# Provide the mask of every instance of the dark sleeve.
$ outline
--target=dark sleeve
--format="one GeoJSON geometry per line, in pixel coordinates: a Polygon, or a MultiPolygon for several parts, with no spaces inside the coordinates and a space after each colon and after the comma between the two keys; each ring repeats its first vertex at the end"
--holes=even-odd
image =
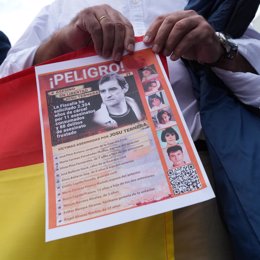
{"type": "Polygon", "coordinates": [[[1,31],[0,32],[0,64],[2,63],[6,56],[9,49],[10,49],[11,45],[11,44],[7,36],[1,31]]]}

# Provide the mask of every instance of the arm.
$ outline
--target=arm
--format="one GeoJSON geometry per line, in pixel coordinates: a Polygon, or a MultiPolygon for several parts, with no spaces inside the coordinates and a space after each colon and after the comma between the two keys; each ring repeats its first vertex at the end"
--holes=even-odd
{"type": "Polygon", "coordinates": [[[0,67],[0,78],[14,73],[22,70],[29,67],[33,65],[33,58],[36,51],[39,45],[45,40],[47,36],[52,34],[57,28],[53,18],[55,13],[59,11],[54,1],[54,4],[44,7],[28,27],[21,37],[12,47],[3,63],[0,67]]]}
{"type": "Polygon", "coordinates": [[[144,42],[153,46],[153,51],[157,53],[161,52],[166,56],[170,56],[173,61],[174,61],[182,57],[189,60],[195,60],[201,63],[213,64],[218,67],[223,69],[232,71],[249,72],[255,73],[254,69],[248,61],[239,52],[233,60],[219,59],[224,55],[224,50],[219,40],[216,36],[214,30],[203,17],[199,15],[194,11],[189,10],[187,11],[179,11],[158,17],[152,24],[145,35],[144,42]]]}
{"type": "Polygon", "coordinates": [[[34,65],[68,52],[80,49],[93,43],[95,49],[98,54],[106,58],[112,56],[115,61],[120,61],[124,50],[131,52],[134,50],[134,34],[132,26],[128,20],[116,10],[107,5],[101,5],[99,6],[90,7],[83,10],[66,26],[56,32],[45,42],[40,45],[36,52],[33,63],[34,65]]]}
{"type": "Polygon", "coordinates": [[[157,53],[161,52],[166,56],[170,56],[171,60],[175,61],[181,57],[190,60],[195,60],[201,63],[214,63],[213,70],[225,83],[231,90],[243,103],[259,108],[260,106],[260,77],[258,74],[260,71],[260,63],[254,54],[260,52],[260,39],[259,35],[255,35],[251,32],[245,39],[240,39],[236,40],[239,46],[239,51],[233,60],[223,59],[219,58],[223,56],[224,50],[218,38],[216,37],[214,29],[207,23],[205,19],[193,11],[181,11],[158,17],[152,24],[148,30],[144,39],[144,43],[152,44],[153,50],[157,53]]]}
{"type": "Polygon", "coordinates": [[[107,5],[103,5],[86,8],[79,12],[82,7],[78,6],[72,6],[73,10],[63,10],[65,3],[63,5],[61,1],[55,1],[52,5],[45,7],[34,20],[21,38],[10,51],[5,61],[0,68],[0,76],[6,76],[60,55],[86,46],[93,43],[97,53],[105,57],[111,56],[116,60],[120,60],[123,51],[126,50],[130,52],[134,50],[134,34],[132,26],[126,18],[117,11],[107,5]],[[74,14],[74,19],[67,25],[67,21],[74,14]],[[103,15],[105,17],[100,20],[103,15]]]}
{"type": "Polygon", "coordinates": [[[255,69],[256,73],[252,73],[234,72],[225,70],[218,68],[212,68],[215,73],[238,98],[241,102],[255,107],[260,108],[260,61],[256,54],[260,52],[260,35],[255,31],[248,29],[243,37],[234,41],[238,44],[239,50],[241,54],[251,65],[255,69]]]}

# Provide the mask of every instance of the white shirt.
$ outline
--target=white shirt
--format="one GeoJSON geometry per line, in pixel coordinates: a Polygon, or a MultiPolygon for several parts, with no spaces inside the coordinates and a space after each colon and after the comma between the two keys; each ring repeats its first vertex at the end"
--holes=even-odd
{"type": "MultiPolygon", "coordinates": [[[[159,15],[183,9],[187,2],[186,0],[175,0],[173,1],[165,0],[67,0],[56,0],[51,5],[44,7],[15,45],[11,48],[6,59],[0,67],[0,76],[5,76],[19,71],[32,65],[34,55],[39,45],[55,31],[60,28],[69,23],[72,18],[82,9],[95,5],[103,4],[107,3],[127,17],[133,25],[136,36],[143,35],[153,20],[159,15]]],[[[201,128],[199,112],[197,106],[197,102],[193,94],[191,82],[188,72],[181,61],[173,62],[168,59],[168,63],[171,83],[190,132],[194,140],[198,139],[201,133],[201,128]]],[[[218,75],[241,101],[260,108],[260,76],[250,73],[234,73],[218,69],[214,69],[218,75]]],[[[256,32],[250,29],[246,33],[242,39],[237,40],[240,51],[243,55],[254,67],[259,74],[260,72],[260,60],[255,53],[260,53],[260,35],[256,32]]]]}

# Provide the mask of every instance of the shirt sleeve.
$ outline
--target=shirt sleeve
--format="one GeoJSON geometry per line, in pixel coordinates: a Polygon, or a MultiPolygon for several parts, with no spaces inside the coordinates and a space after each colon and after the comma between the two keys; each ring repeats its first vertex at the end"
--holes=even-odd
{"type": "Polygon", "coordinates": [[[244,103],[255,107],[260,108],[260,60],[256,54],[260,52],[260,34],[250,28],[247,31],[243,37],[234,41],[238,44],[239,51],[247,60],[254,68],[258,74],[251,73],[235,72],[228,71],[221,69],[217,68],[213,68],[213,70],[217,75],[226,85],[237,97],[240,101],[244,103]]]}
{"type": "Polygon", "coordinates": [[[49,5],[43,8],[40,12],[32,22],[24,33],[21,37],[9,51],[6,58],[0,67],[0,77],[6,76],[22,70],[31,66],[32,66],[35,53],[40,44],[50,35],[55,31],[57,26],[54,19],[57,18],[58,13],[56,1],[51,5],[49,5]]]}

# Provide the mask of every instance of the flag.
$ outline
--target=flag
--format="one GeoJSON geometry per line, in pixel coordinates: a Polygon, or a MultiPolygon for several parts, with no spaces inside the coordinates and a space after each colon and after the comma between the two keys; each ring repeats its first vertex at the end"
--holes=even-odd
{"type": "MultiPolygon", "coordinates": [[[[0,221],[1,225],[0,240],[1,247],[0,254],[0,260],[47,260],[65,260],[78,259],[99,260],[103,259],[110,260],[173,260],[173,226],[171,213],[162,214],[117,226],[55,241],[45,243],[45,200],[44,171],[40,125],[34,68],[33,67],[0,80],[0,112],[1,116],[0,131],[1,140],[0,151],[0,221]]],[[[84,56],[84,51],[79,51],[54,60],[55,61],[80,57],[84,56]]]]}

